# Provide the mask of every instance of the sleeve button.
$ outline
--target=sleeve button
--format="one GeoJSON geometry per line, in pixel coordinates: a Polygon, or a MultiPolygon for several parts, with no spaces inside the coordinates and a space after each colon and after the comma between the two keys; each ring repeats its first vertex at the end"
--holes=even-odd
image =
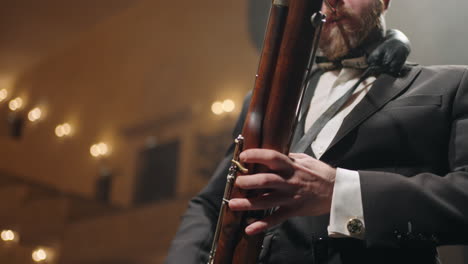
{"type": "Polygon", "coordinates": [[[356,218],[352,218],[354,219],[350,219],[347,224],[347,230],[349,231],[351,235],[358,235],[363,233],[364,226],[363,225],[362,221],[356,218]]]}

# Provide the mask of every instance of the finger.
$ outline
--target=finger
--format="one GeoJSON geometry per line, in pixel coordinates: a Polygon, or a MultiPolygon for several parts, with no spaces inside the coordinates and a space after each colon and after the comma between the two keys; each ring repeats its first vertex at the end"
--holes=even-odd
{"type": "Polygon", "coordinates": [[[304,153],[289,153],[289,157],[293,158],[294,159],[300,159],[309,158],[310,156],[304,153]]]}
{"type": "Polygon", "coordinates": [[[246,211],[265,210],[279,206],[290,205],[294,200],[293,198],[287,197],[283,195],[277,193],[258,197],[246,198],[234,198],[229,201],[229,208],[233,211],[246,211]]]}
{"type": "Polygon", "coordinates": [[[255,189],[262,189],[271,188],[273,189],[280,188],[285,184],[285,179],[280,176],[276,174],[270,173],[260,173],[258,174],[241,176],[237,177],[235,185],[242,189],[250,190],[255,189]]]}
{"type": "Polygon", "coordinates": [[[283,222],[293,215],[293,211],[291,208],[285,207],[281,207],[271,215],[261,220],[256,221],[246,227],[245,231],[247,235],[253,235],[258,234],[265,231],[270,228],[283,222]]]}
{"type": "MultiPolygon", "coordinates": [[[[302,153],[290,153],[289,155],[295,159],[294,165],[298,165],[308,169],[315,168],[319,165],[318,160],[317,160],[306,154],[302,153]]],[[[315,175],[315,172],[313,171],[308,171],[313,175],[315,175]]]]}
{"type": "Polygon", "coordinates": [[[262,164],[275,171],[291,170],[292,161],[285,155],[279,152],[273,150],[265,149],[249,149],[244,151],[240,154],[240,158],[242,162],[251,163],[257,163],[262,164]]]}

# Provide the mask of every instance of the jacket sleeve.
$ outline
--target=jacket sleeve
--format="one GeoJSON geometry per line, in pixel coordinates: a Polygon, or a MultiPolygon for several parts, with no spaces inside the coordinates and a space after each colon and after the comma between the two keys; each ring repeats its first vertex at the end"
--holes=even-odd
{"type": "MultiPolygon", "coordinates": [[[[189,201],[188,208],[181,219],[181,223],[175,237],[172,242],[168,255],[165,262],[167,264],[203,264],[207,262],[212,239],[218,216],[224,190],[228,169],[230,165],[234,149],[234,143],[229,148],[221,162],[220,162],[207,186],[196,196],[189,201]]],[[[251,92],[245,98],[241,114],[237,122],[233,132],[233,137],[237,137],[241,132],[251,98],[251,92]]]]}
{"type": "Polygon", "coordinates": [[[431,173],[422,173],[409,177],[394,173],[371,171],[359,171],[360,176],[364,214],[366,225],[366,242],[369,247],[418,247],[459,244],[468,244],[468,76],[466,68],[454,96],[450,119],[451,132],[448,143],[448,159],[449,173],[442,175],[438,175],[431,173]]]}

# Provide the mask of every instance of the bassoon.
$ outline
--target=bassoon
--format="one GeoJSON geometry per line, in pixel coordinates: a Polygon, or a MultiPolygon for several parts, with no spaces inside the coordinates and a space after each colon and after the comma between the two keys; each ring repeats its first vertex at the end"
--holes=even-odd
{"type": "Polygon", "coordinates": [[[265,167],[248,163],[245,167],[238,161],[240,152],[247,149],[256,148],[272,149],[285,154],[289,153],[289,149],[293,133],[298,117],[298,111],[312,66],[324,17],[320,12],[322,5],[322,0],[273,0],[253,92],[251,101],[241,135],[235,140],[236,146],[228,176],[216,229],[208,262],[210,264],[253,264],[257,262],[263,240],[264,234],[249,236],[243,231],[251,218],[257,219],[265,216],[273,211],[273,209],[266,212],[234,212],[229,209],[228,204],[230,198],[251,197],[260,194],[252,191],[248,192],[235,187],[235,177],[267,171],[265,167]]]}

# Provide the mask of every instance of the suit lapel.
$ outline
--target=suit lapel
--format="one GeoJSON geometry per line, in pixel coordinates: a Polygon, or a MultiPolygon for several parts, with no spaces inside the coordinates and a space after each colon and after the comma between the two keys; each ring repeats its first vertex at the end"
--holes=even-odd
{"type": "MultiPolygon", "coordinates": [[[[362,100],[348,115],[344,120],[340,128],[332,142],[328,147],[327,152],[331,149],[341,140],[355,128],[372,115],[387,103],[406,89],[419,74],[421,70],[421,67],[412,67],[410,71],[404,77],[396,78],[387,74],[383,74],[379,76],[366,96],[362,100]]],[[[326,153],[322,156],[322,157],[326,156],[326,153]]]]}

